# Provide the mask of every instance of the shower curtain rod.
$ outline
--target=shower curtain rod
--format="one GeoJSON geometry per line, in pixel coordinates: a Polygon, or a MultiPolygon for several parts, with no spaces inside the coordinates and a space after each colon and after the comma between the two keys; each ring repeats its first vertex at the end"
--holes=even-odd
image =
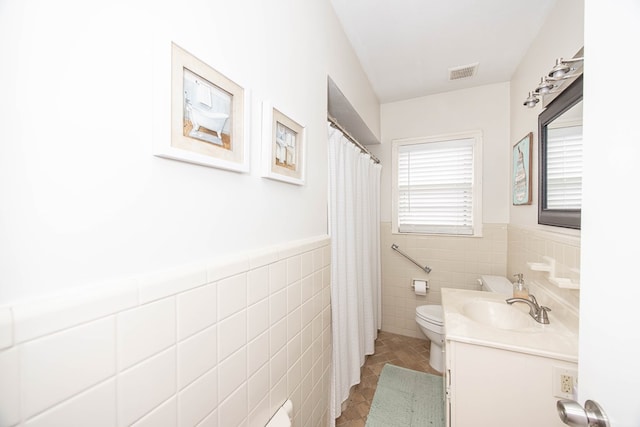
{"type": "Polygon", "coordinates": [[[338,123],[336,119],[330,116],[327,116],[327,119],[333,127],[341,131],[346,138],[360,149],[363,153],[368,154],[375,163],[378,164],[380,163],[380,160],[369,151],[365,146],[360,143],[352,136],[338,123]]]}

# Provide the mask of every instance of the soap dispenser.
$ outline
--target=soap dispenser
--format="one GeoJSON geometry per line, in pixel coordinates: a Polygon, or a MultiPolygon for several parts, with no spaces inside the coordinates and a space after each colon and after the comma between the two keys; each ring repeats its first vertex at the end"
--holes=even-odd
{"type": "Polygon", "coordinates": [[[517,279],[513,284],[513,298],[520,298],[529,299],[529,292],[527,287],[524,282],[523,276],[522,272],[514,275],[517,279]]]}

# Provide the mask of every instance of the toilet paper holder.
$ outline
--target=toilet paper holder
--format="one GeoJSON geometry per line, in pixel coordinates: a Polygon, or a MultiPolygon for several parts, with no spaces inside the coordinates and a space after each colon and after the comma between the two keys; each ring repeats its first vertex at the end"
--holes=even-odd
{"type": "Polygon", "coordinates": [[[427,290],[429,290],[429,282],[428,280],[420,279],[412,279],[411,288],[411,289],[415,291],[416,282],[425,282],[426,291],[427,290]]]}

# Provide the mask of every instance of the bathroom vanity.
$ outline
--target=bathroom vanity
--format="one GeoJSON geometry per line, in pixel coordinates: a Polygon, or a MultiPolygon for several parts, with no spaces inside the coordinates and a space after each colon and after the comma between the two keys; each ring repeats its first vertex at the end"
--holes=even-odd
{"type": "Polygon", "coordinates": [[[442,289],[445,330],[445,409],[448,427],[462,427],[474,425],[531,427],[536,426],[564,426],[557,415],[556,400],[563,398],[571,398],[570,385],[565,383],[563,392],[561,380],[570,377],[573,381],[577,377],[578,345],[577,332],[561,323],[559,319],[549,314],[550,325],[538,324],[527,312],[506,304],[504,296],[485,292],[454,289],[442,289]]]}

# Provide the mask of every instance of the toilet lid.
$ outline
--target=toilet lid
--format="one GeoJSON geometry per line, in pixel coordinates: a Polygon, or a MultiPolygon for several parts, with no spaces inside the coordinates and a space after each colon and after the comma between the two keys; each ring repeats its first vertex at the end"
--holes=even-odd
{"type": "Polygon", "coordinates": [[[424,305],[416,308],[417,315],[426,320],[434,324],[443,325],[443,310],[441,305],[424,305]]]}

